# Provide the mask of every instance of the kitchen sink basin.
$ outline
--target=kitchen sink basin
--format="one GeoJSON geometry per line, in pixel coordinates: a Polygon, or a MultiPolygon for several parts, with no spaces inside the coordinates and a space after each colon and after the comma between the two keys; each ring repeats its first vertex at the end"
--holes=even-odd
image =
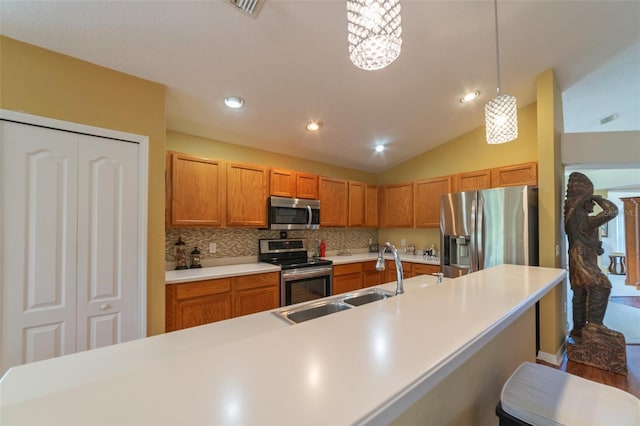
{"type": "Polygon", "coordinates": [[[324,301],[305,304],[296,308],[283,310],[276,312],[277,315],[289,322],[295,324],[317,318],[352,308],[352,306],[347,305],[338,300],[326,300],[324,301]]]}
{"type": "Polygon", "coordinates": [[[285,308],[273,313],[291,324],[295,324],[353,308],[362,305],[394,296],[396,294],[389,291],[378,289],[367,289],[340,295],[318,301],[313,301],[290,308],[285,308]]]}
{"type": "Polygon", "coordinates": [[[349,305],[358,306],[380,300],[385,299],[394,295],[394,293],[384,291],[376,289],[363,292],[349,296],[343,299],[343,302],[349,305]]]}

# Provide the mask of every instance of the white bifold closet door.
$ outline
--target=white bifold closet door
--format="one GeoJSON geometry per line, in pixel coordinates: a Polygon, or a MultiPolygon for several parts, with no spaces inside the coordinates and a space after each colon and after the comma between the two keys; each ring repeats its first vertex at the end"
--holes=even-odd
{"type": "Polygon", "coordinates": [[[139,144],[5,121],[0,121],[2,180],[2,362],[0,374],[12,366],[139,338],[138,227],[138,164],[139,144]]]}

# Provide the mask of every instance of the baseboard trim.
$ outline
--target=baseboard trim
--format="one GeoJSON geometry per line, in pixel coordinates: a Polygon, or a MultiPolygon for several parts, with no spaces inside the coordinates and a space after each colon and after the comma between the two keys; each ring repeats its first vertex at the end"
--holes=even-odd
{"type": "Polygon", "coordinates": [[[536,359],[558,366],[560,366],[563,362],[566,351],[566,338],[563,343],[556,353],[555,355],[540,351],[539,350],[536,359]]]}

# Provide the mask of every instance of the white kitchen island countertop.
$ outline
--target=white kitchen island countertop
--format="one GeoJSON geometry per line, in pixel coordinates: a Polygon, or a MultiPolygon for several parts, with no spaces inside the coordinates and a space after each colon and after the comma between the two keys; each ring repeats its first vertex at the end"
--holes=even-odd
{"type": "MultiPolygon", "coordinates": [[[[415,398],[416,392],[427,392],[516,319],[564,278],[566,272],[560,269],[503,265],[437,284],[433,276],[421,276],[405,280],[405,294],[400,295],[295,325],[288,325],[270,312],[266,312],[12,368],[0,381],[0,424],[143,425],[243,424],[248,425],[335,425],[386,422],[400,414],[408,398],[415,398]]],[[[396,284],[390,283],[379,287],[393,289],[396,284]]]]}

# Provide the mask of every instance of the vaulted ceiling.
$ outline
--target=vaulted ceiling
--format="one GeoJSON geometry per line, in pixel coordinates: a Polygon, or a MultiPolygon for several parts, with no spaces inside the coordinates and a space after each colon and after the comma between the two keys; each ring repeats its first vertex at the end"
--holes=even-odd
{"type": "MultiPolygon", "coordinates": [[[[7,36],[167,85],[166,109],[168,129],[371,172],[380,172],[484,124],[484,105],[496,92],[496,69],[493,1],[460,1],[402,0],[403,49],[398,59],[382,71],[364,71],[355,67],[348,58],[346,6],[344,0],[265,0],[257,17],[250,17],[226,1],[0,1],[0,32],[7,36]],[[239,95],[247,102],[242,110],[229,110],[222,105],[224,96],[239,95]],[[479,100],[461,105],[459,98],[470,90],[479,90],[479,100]],[[304,126],[311,119],[322,121],[324,127],[316,134],[309,133],[304,126]],[[375,144],[385,144],[386,150],[379,154],[373,151],[375,144]]],[[[563,95],[566,132],[640,130],[640,1],[575,1],[505,0],[499,2],[500,49],[503,92],[516,96],[520,107],[535,101],[535,76],[553,66],[563,95]],[[602,126],[599,120],[614,114],[615,119],[602,126]]]]}

